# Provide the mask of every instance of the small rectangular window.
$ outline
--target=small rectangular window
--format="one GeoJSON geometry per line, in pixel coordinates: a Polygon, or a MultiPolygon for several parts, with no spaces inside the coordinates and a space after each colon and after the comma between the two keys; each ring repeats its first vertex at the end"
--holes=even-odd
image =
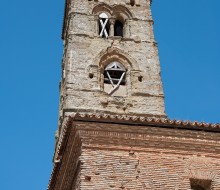
{"type": "Polygon", "coordinates": [[[190,183],[191,187],[192,190],[211,190],[211,182],[212,182],[211,180],[197,179],[190,179],[190,183]]]}

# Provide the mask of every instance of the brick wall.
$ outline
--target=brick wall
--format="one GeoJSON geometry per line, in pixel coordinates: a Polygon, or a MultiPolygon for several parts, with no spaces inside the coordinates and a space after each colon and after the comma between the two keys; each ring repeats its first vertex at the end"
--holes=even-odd
{"type": "Polygon", "coordinates": [[[112,189],[117,190],[124,189],[128,190],[149,189],[156,189],[184,190],[191,189],[190,181],[201,183],[211,182],[211,189],[216,190],[220,190],[220,136],[218,132],[206,131],[192,129],[170,128],[162,126],[137,125],[127,122],[126,124],[79,121],[73,123],[62,159],[61,166],[56,182],[55,190],[101,190],[112,189]]]}
{"type": "Polygon", "coordinates": [[[167,189],[178,190],[182,189],[185,190],[190,189],[190,180],[191,178],[195,179],[210,180],[212,181],[212,189],[220,189],[220,162],[219,158],[211,158],[202,156],[190,155],[177,154],[154,152],[147,152],[115,150],[84,149],[81,159],[82,163],[81,168],[81,189],[87,190],[89,189],[96,190],[113,189],[117,190],[124,189],[130,190],[147,189],[159,189],[163,190],[167,189]]]}

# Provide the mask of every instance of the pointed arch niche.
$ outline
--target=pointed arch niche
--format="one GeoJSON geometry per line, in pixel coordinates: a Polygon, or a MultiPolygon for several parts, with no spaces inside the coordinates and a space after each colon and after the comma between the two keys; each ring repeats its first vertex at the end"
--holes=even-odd
{"type": "Polygon", "coordinates": [[[129,55],[118,49],[114,48],[110,48],[106,51],[100,53],[97,59],[98,64],[99,62],[100,74],[100,84],[101,90],[110,95],[111,96],[119,96],[123,97],[128,96],[131,94],[131,72],[134,70],[139,70],[138,65],[134,59],[129,56],[129,55]]]}

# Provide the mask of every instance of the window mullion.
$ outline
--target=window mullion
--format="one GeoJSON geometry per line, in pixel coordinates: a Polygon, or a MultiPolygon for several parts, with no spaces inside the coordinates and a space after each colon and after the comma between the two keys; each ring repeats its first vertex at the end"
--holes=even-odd
{"type": "Polygon", "coordinates": [[[125,74],[125,72],[123,72],[122,76],[121,76],[119,81],[118,81],[117,85],[115,85],[113,89],[108,93],[111,94],[120,86],[120,85],[123,78],[125,74]]]}
{"type": "Polygon", "coordinates": [[[110,75],[108,71],[106,71],[106,72],[111,84],[112,84],[113,87],[115,87],[115,86],[110,75]]]}

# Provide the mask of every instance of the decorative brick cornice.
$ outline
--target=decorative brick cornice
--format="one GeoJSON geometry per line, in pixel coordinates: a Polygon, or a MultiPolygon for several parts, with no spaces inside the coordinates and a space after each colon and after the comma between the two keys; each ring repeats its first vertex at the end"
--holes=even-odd
{"type": "Polygon", "coordinates": [[[178,129],[197,131],[211,132],[218,133],[220,132],[220,124],[214,124],[201,122],[201,123],[197,122],[172,120],[162,118],[162,119],[155,118],[149,117],[138,116],[126,115],[113,115],[109,114],[87,113],[75,113],[69,117],[65,125],[64,124],[63,132],[60,137],[59,141],[53,169],[48,187],[48,190],[53,190],[55,185],[62,161],[63,154],[67,143],[71,127],[73,123],[78,121],[93,122],[102,123],[123,124],[130,125],[149,126],[161,128],[178,129]]]}
{"type": "Polygon", "coordinates": [[[57,153],[54,159],[54,164],[50,179],[49,184],[47,189],[50,190],[54,189],[55,183],[56,183],[56,179],[60,169],[62,158],[63,152],[65,148],[69,134],[70,127],[72,123],[72,119],[70,116],[69,118],[65,125],[64,126],[63,132],[59,140],[59,141],[57,149],[57,153]]]}
{"type": "Polygon", "coordinates": [[[200,131],[181,130],[168,128],[159,128],[148,126],[131,125],[106,123],[77,122],[71,127],[76,127],[79,135],[82,140],[83,144],[83,149],[94,148],[97,150],[100,149],[113,150],[117,151],[119,150],[126,151],[130,150],[134,151],[147,152],[151,151],[157,152],[182,154],[187,155],[194,155],[196,149],[196,153],[199,154],[207,155],[211,157],[215,156],[219,154],[220,146],[220,137],[218,133],[213,133],[211,134],[206,132],[200,131]]]}
{"type": "Polygon", "coordinates": [[[193,121],[195,122],[178,120],[173,120],[162,118],[146,117],[142,116],[126,115],[115,115],[109,114],[89,113],[74,113],[70,118],[70,120],[81,121],[90,121],[103,122],[118,123],[122,123],[140,125],[148,125],[160,127],[178,128],[180,129],[199,130],[215,132],[220,132],[220,125],[219,123],[215,124],[193,121]]]}

